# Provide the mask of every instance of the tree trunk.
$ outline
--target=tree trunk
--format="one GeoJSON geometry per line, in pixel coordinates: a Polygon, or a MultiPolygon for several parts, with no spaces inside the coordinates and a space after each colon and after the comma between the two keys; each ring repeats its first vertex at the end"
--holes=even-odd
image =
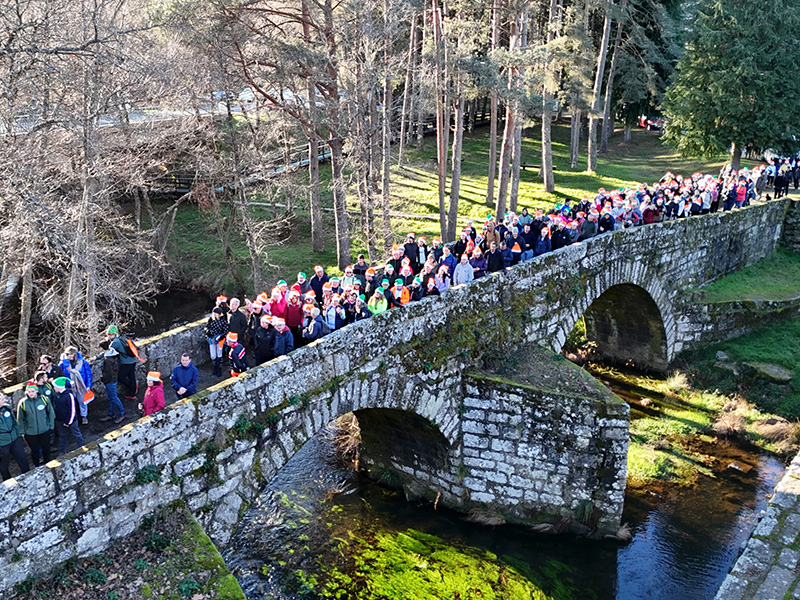
{"type": "Polygon", "coordinates": [[[592,173],[596,173],[597,169],[597,123],[600,113],[601,94],[607,53],[610,35],[611,21],[611,0],[609,0],[609,4],[606,6],[605,11],[603,33],[600,46],[598,53],[598,59],[593,91],[593,98],[592,107],[589,118],[588,153],[587,172],[592,173]]]}
{"type": "MultiPolygon", "coordinates": [[[[403,102],[398,153],[398,168],[402,168],[403,157],[406,141],[406,132],[408,120],[408,113],[410,97],[410,92],[414,62],[414,51],[416,44],[416,35],[418,15],[415,13],[412,17],[407,59],[407,67],[403,97],[403,102]]],[[[385,52],[387,63],[387,73],[386,77],[388,78],[388,53],[385,52]]],[[[387,46],[388,44],[388,35],[387,37],[387,46]]]]}
{"type": "Polygon", "coordinates": [[[27,364],[28,336],[30,328],[30,320],[32,307],[33,289],[33,277],[32,277],[34,253],[31,242],[27,246],[23,261],[22,274],[22,285],[20,313],[17,341],[16,358],[16,378],[19,380],[25,380],[29,377],[27,364]]]}
{"type": "Polygon", "coordinates": [[[631,134],[632,126],[630,123],[626,123],[624,131],[624,135],[623,140],[626,144],[627,143],[631,141],[631,134]]]}
{"type": "Polygon", "coordinates": [[[448,215],[447,240],[453,240],[457,239],[457,220],[459,200],[463,137],[464,120],[465,100],[462,91],[461,75],[459,75],[458,88],[456,92],[458,98],[455,109],[455,127],[452,151],[452,166],[450,200],[448,215]]]}
{"type": "Polygon", "coordinates": [[[331,153],[331,161],[333,192],[333,201],[336,241],[337,248],[336,252],[338,268],[342,270],[351,262],[350,238],[348,227],[348,218],[346,208],[346,187],[344,179],[344,156],[342,139],[334,136],[327,140],[331,153]]]}
{"type": "MultiPolygon", "coordinates": [[[[554,100],[553,92],[556,87],[557,74],[550,60],[550,50],[545,53],[544,70],[544,81],[542,97],[541,155],[541,177],[543,181],[545,192],[551,193],[555,191],[553,169],[552,146],[552,105],[554,100]]],[[[558,18],[557,14],[558,0],[550,0],[547,35],[546,40],[549,45],[557,37],[558,29],[558,18]]]]}
{"type": "Polygon", "coordinates": [[[741,144],[738,142],[734,142],[732,146],[731,157],[731,166],[732,170],[737,171],[740,169],[741,159],[741,144]]]}
{"type": "Polygon", "coordinates": [[[570,136],[570,168],[574,170],[578,168],[579,162],[579,152],[581,132],[582,111],[573,109],[571,116],[570,136]]]}
{"type": "MultiPolygon", "coordinates": [[[[309,120],[312,126],[308,128],[307,134],[309,146],[308,150],[309,164],[308,172],[309,180],[309,205],[311,225],[312,249],[314,253],[324,253],[324,231],[319,174],[319,138],[314,127],[317,118],[316,91],[314,82],[310,76],[307,81],[308,110],[309,120]]],[[[302,0],[303,26],[303,34],[304,42],[308,45],[312,45],[312,38],[310,30],[310,17],[307,0],[302,0]]]]}
{"type": "MultiPolygon", "coordinates": [[[[490,127],[488,180],[487,187],[486,202],[488,206],[494,206],[494,195],[495,181],[497,169],[497,130],[498,108],[498,96],[494,91],[491,95],[490,114],[490,127]]],[[[500,24],[501,0],[493,0],[492,7],[492,39],[491,46],[494,51],[499,47],[500,24]]],[[[497,214],[498,218],[503,215],[497,214]]]]}
{"type": "MultiPolygon", "coordinates": [[[[381,195],[383,214],[384,248],[388,251],[391,247],[391,222],[389,217],[391,200],[390,191],[391,180],[390,176],[391,160],[391,120],[393,97],[389,60],[391,56],[391,41],[388,35],[384,36],[384,62],[382,137],[382,174],[381,195]]],[[[416,15],[412,19],[412,43],[414,38],[416,15]]],[[[409,43],[409,64],[411,64],[413,44],[409,43]]],[[[389,11],[388,3],[385,3],[385,18],[388,19],[389,11]]],[[[374,248],[374,233],[369,241],[374,248]]],[[[410,68],[407,73],[407,85],[410,78],[410,68]]],[[[402,149],[403,132],[401,132],[400,144],[402,149]]],[[[374,249],[370,255],[370,260],[373,260],[374,249]]],[[[404,99],[404,107],[407,95],[404,99]]]]}
{"type": "Polygon", "coordinates": [[[517,213],[519,187],[520,180],[521,158],[522,125],[517,121],[514,133],[513,157],[511,171],[510,211],[517,213]]]}
{"type": "MultiPolygon", "coordinates": [[[[514,132],[516,127],[514,101],[508,101],[506,108],[506,117],[500,156],[499,179],[498,194],[495,209],[497,217],[502,218],[506,211],[506,200],[509,184],[511,156],[513,149],[514,132]]],[[[518,34],[516,19],[510,24],[509,49],[512,50],[516,47],[518,34]]],[[[513,91],[516,71],[510,66],[508,76],[508,90],[513,91]]]]}
{"type": "Polygon", "coordinates": [[[617,26],[614,49],[613,49],[606,88],[604,111],[601,135],[600,152],[605,153],[608,148],[608,144],[609,136],[613,134],[614,124],[614,120],[611,114],[611,107],[616,66],[618,54],[620,48],[627,0],[622,0],[620,8],[621,12],[621,16],[617,26]]]}
{"type": "Polygon", "coordinates": [[[443,73],[442,43],[441,18],[437,4],[437,0],[432,0],[433,9],[432,13],[434,46],[435,50],[435,66],[436,122],[437,152],[438,191],[439,209],[440,233],[443,241],[447,241],[447,228],[445,204],[447,145],[445,129],[450,125],[445,122],[444,88],[443,73]]]}
{"type": "MultiPolygon", "coordinates": [[[[422,151],[424,146],[424,137],[426,113],[425,113],[420,91],[421,87],[417,77],[414,78],[416,92],[415,96],[416,108],[416,147],[418,151],[422,151]]],[[[422,53],[428,42],[427,38],[429,35],[428,31],[429,19],[427,10],[423,10],[423,22],[422,33],[417,51],[418,56],[422,56],[422,53]]],[[[432,14],[437,9],[434,2],[432,14]]],[[[432,15],[429,20],[434,21],[432,15]]]]}

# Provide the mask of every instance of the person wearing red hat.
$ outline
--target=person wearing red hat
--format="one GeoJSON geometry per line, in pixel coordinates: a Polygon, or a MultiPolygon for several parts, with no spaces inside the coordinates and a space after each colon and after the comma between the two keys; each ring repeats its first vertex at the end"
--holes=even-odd
{"type": "Polygon", "coordinates": [[[365,272],[365,278],[364,285],[362,290],[364,294],[367,298],[371,298],[378,286],[378,282],[376,281],[377,271],[372,267],[368,267],[365,272]]]}
{"type": "Polygon", "coordinates": [[[156,371],[151,371],[147,373],[147,386],[142,403],[138,405],[139,410],[143,412],[145,416],[149,415],[161,410],[165,407],[165,400],[162,381],[160,372],[156,371]]]}
{"type": "Polygon", "coordinates": [[[292,290],[289,295],[289,301],[287,305],[286,317],[285,321],[287,326],[293,335],[295,348],[299,347],[299,343],[302,339],[303,304],[300,301],[300,295],[292,290]]]}
{"type": "Polygon", "coordinates": [[[260,319],[259,326],[255,331],[253,338],[255,353],[255,364],[260,365],[274,358],[274,344],[275,330],[272,324],[272,318],[267,315],[263,315],[260,319]]]}
{"type": "Polygon", "coordinates": [[[453,255],[457,258],[461,256],[466,252],[469,236],[468,232],[464,229],[461,230],[459,239],[453,244],[452,251],[453,255]]]}
{"type": "Polygon", "coordinates": [[[478,247],[473,250],[472,257],[469,262],[473,270],[474,279],[479,279],[486,275],[488,268],[488,264],[486,258],[484,257],[480,247],[478,247]]]}

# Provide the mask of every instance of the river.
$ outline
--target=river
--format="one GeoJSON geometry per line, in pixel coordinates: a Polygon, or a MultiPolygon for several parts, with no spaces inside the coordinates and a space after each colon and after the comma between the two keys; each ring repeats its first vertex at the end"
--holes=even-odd
{"type": "MultiPolygon", "coordinates": [[[[489,551],[520,570],[554,600],[676,600],[711,600],[756,523],[785,467],[777,458],[742,445],[721,440],[697,441],[699,450],[717,458],[712,462],[713,477],[701,476],[695,485],[684,487],[661,485],[627,492],[623,521],[633,529],[631,542],[587,540],[570,535],[553,536],[534,533],[523,527],[508,525],[489,527],[466,522],[461,514],[441,507],[407,502],[401,493],[388,489],[337,463],[330,441],[323,435],[307,443],[280,471],[245,516],[223,557],[242,585],[249,600],[315,598],[331,575],[323,573],[330,567],[353,570],[349,556],[383,532],[402,532],[411,529],[440,537],[451,546],[489,551]],[[728,467],[733,460],[753,468],[746,473],[728,467]]],[[[406,592],[382,597],[422,598],[418,592],[406,592]]],[[[329,597],[358,598],[361,594],[341,591],[329,597]]],[[[337,589],[333,581],[327,591],[337,589]]],[[[624,396],[626,390],[613,390],[624,396]]]]}

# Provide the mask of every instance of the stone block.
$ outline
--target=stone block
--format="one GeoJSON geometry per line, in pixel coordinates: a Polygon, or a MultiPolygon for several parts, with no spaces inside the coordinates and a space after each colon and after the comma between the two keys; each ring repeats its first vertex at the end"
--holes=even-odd
{"type": "Polygon", "coordinates": [[[27,539],[48,529],[55,522],[59,522],[69,513],[77,514],[77,493],[73,490],[69,490],[54,498],[21,511],[12,517],[11,522],[12,535],[21,539],[27,539]]]}
{"type": "Polygon", "coordinates": [[[794,581],[795,577],[793,572],[780,566],[773,566],[769,571],[764,581],[759,587],[754,597],[760,600],[783,600],[794,581]]]}
{"type": "Polygon", "coordinates": [[[474,492],[470,494],[470,500],[474,502],[483,503],[487,504],[495,501],[495,495],[490,492],[474,492]]]}
{"type": "Polygon", "coordinates": [[[102,463],[100,451],[98,445],[94,445],[90,447],[83,447],[61,461],[57,460],[51,461],[47,466],[57,478],[62,489],[70,488],[91,476],[101,469],[102,463]]]}
{"type": "Polygon", "coordinates": [[[206,459],[205,455],[198,454],[198,455],[189,457],[178,462],[173,465],[173,472],[176,476],[181,477],[185,476],[201,467],[204,463],[206,459]]]}
{"type": "Polygon", "coordinates": [[[31,538],[26,541],[21,543],[17,548],[18,551],[25,554],[34,555],[38,554],[43,551],[57,545],[65,539],[65,534],[58,525],[31,538]]]}
{"type": "Polygon", "coordinates": [[[98,527],[88,529],[78,538],[76,550],[78,556],[84,557],[93,555],[105,549],[110,544],[110,533],[108,527],[98,527]]]}

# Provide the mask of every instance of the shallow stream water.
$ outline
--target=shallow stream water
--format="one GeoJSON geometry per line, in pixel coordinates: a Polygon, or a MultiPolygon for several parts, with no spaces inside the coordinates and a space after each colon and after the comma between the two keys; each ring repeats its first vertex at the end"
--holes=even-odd
{"type": "MultiPolygon", "coordinates": [[[[379,531],[402,531],[411,528],[440,537],[453,545],[481,548],[522,565],[552,599],[645,600],[711,600],[735,559],[740,545],[747,539],[785,467],[772,456],[725,441],[698,441],[697,450],[712,457],[713,478],[701,475],[697,484],[684,488],[662,485],[627,493],[623,519],[633,530],[633,539],[627,544],[611,541],[592,541],[570,535],[556,536],[536,534],[523,527],[508,525],[488,527],[466,522],[461,514],[439,507],[407,502],[402,494],[383,487],[338,464],[329,441],[322,436],[307,443],[277,475],[244,518],[224,557],[250,600],[314,598],[312,587],[301,583],[328,566],[343,566],[355,539],[368,539],[379,531]],[[728,467],[734,460],[752,468],[746,473],[728,467]]],[[[623,389],[613,390],[637,404],[641,394],[632,397],[623,389]]]]}

